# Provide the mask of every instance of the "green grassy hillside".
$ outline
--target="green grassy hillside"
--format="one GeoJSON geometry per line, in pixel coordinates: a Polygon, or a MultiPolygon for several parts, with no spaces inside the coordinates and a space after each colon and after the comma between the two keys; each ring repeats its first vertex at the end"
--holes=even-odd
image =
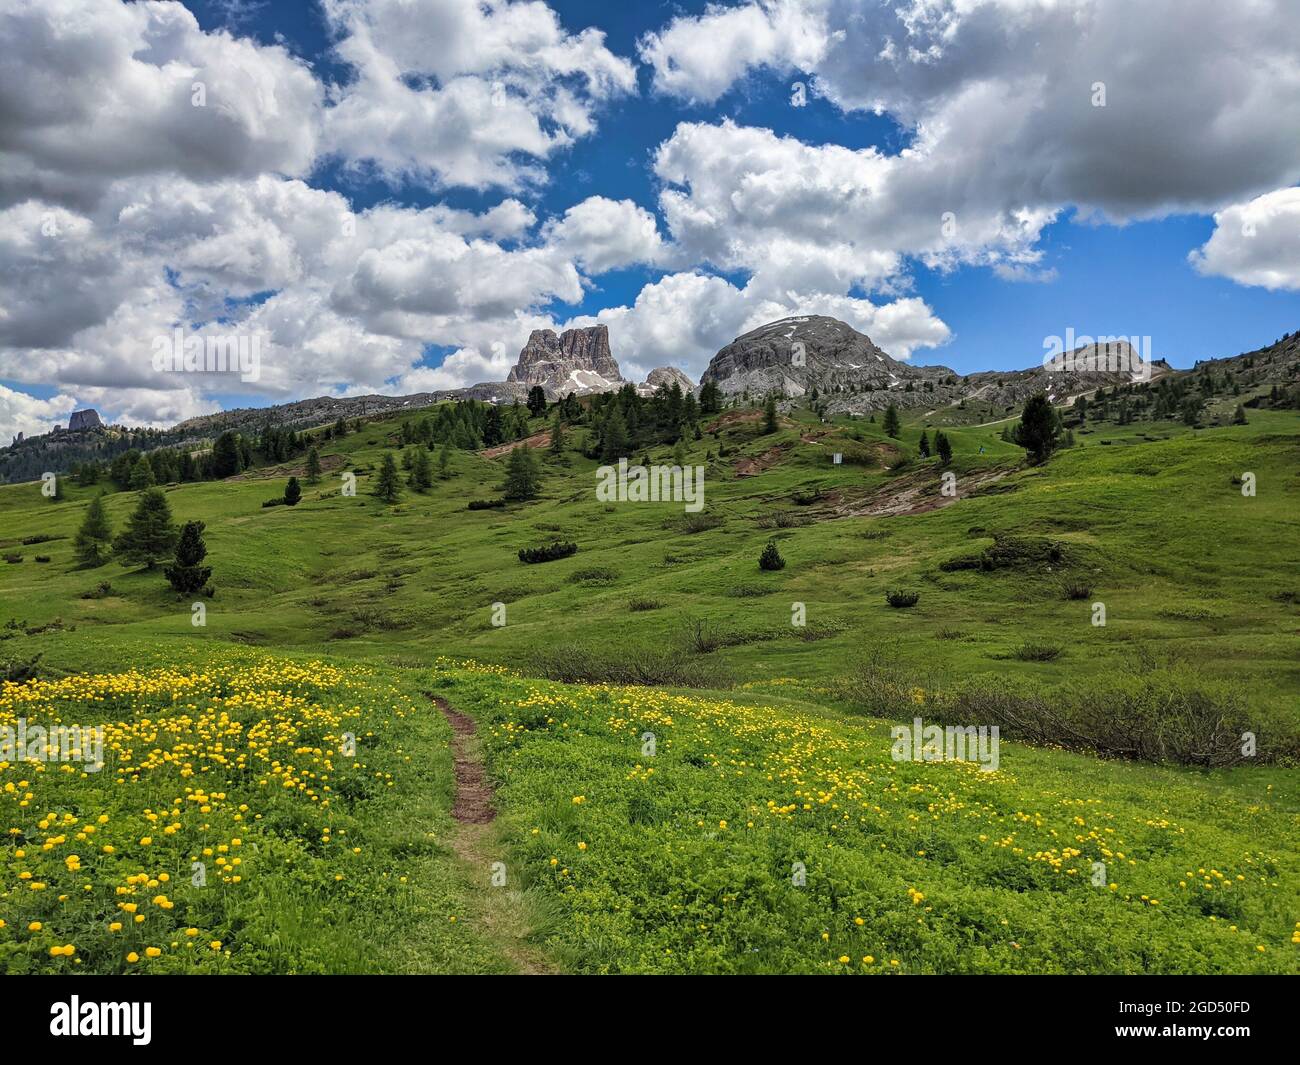
{"type": "MultiPolygon", "coordinates": [[[[366,937],[387,945],[366,964],[379,968],[512,968],[522,961],[491,934],[505,924],[526,929],[557,967],[594,971],[899,969],[905,971],[1295,971],[1300,811],[1293,767],[1300,726],[1300,414],[1257,409],[1245,425],[1205,429],[1102,425],[1037,469],[993,425],[951,426],[956,495],[943,495],[942,469],[916,452],[923,424],[907,423],[896,441],[867,419],[822,420],[798,410],[769,435],[754,412],[729,411],[687,447],[688,461],[706,466],[705,508],[693,516],[679,503],[601,503],[595,493],[597,464],[574,450],[544,457],[541,499],[471,512],[468,501],[498,497],[506,459],[456,451],[450,477],[386,505],[368,492],[385,451],[398,451],[399,417],[321,446],[326,473],[296,507],[262,508],[300,468],[287,466],[165,489],[176,521],[203,520],[216,590],[201,628],[158,571],[76,566],[71,542],[94,489],[67,484],[63,501],[46,500],[35,483],[0,488],[0,661],[50,678],[269,655],[371,668],[411,700],[431,685],[477,719],[504,816],[469,864],[497,856],[515,877],[505,913],[485,908],[482,870],[453,860],[447,729],[437,714],[404,719],[393,798],[361,804],[352,831],[394,834],[362,893],[385,891],[382,874],[414,846],[405,818],[425,794],[427,881],[402,903],[418,913],[413,944],[400,942],[401,908],[380,912],[366,937]],[[960,766],[892,763],[884,719],[909,720],[913,712],[941,720],[1001,721],[1011,742],[995,775],[960,766]],[[1196,730],[1256,731],[1265,763],[1209,771],[1056,750],[1060,721],[1120,753],[1132,737],[1196,763],[1196,730]],[[658,686],[619,692],[430,667],[452,657],[575,681],[649,681],[658,686]],[[573,540],[577,554],[539,566],[520,563],[519,548],[573,540]],[[649,729],[674,746],[651,765],[633,740],[649,729]],[[420,749],[435,767],[435,786],[400,759],[420,749]],[[790,892],[785,869],[804,860],[809,889],[790,892]],[[763,572],[757,558],[772,541],[786,566],[763,572]],[[891,609],[889,590],[917,592],[915,607],[891,609]],[[1108,862],[1107,887],[1091,886],[1092,861],[1108,862]],[[359,473],[357,496],[339,494],[344,470],[359,473]],[[433,927],[460,914],[464,932],[433,927]]],[[[321,957],[298,925],[285,959],[267,955],[279,904],[333,871],[324,866],[272,883],[254,906],[205,915],[213,938],[235,944],[231,969],[349,969],[352,947],[321,957]]],[[[10,937],[33,921],[11,842],[0,912],[10,937]]],[[[88,964],[105,971],[125,964],[102,943],[103,905],[80,914],[88,964]]],[[[23,971],[50,943],[10,939],[10,967],[23,971]]],[[[109,492],[104,503],[117,530],[135,504],[136,492],[109,492]]],[[[40,836],[31,813],[16,805],[5,812],[23,839],[40,836]]],[[[43,814],[74,800],[58,790],[43,814]]],[[[121,811],[143,818],[140,794],[121,811]]],[[[0,767],[0,789],[21,766],[0,767]]]]}
{"type": "MultiPolygon", "coordinates": [[[[789,422],[778,434],[762,436],[756,421],[737,421],[689,446],[689,460],[708,464],[703,529],[693,533],[680,503],[604,504],[595,500],[595,463],[574,452],[545,460],[543,499],[498,510],[466,511],[467,500],[496,496],[503,462],[457,452],[453,477],[389,507],[367,494],[367,484],[398,423],[384,421],[323,449],[325,462],[362,470],[355,498],[341,497],[337,472],[307,491],[297,508],[260,508],[283,488],[285,474],[172,487],[167,491],[177,520],[204,520],[217,590],[203,631],[159,577],[111,564],[90,571],[75,568],[71,542],[91,490],[69,486],[63,503],[44,500],[34,484],[0,488],[0,550],[23,561],[0,564],[0,624],[109,627],[159,640],[213,638],[366,657],[452,653],[514,664],[547,649],[580,644],[617,653],[632,646],[679,646],[685,619],[714,621],[728,644],[708,657],[739,679],[793,675],[809,680],[838,676],[875,643],[889,640],[900,663],[941,680],[993,673],[1049,684],[1108,672],[1140,646],[1189,659],[1210,676],[1232,681],[1263,708],[1292,699],[1300,678],[1296,652],[1300,613],[1300,418],[1289,412],[1256,412],[1248,426],[1154,434],[1125,426],[1057,455],[1045,469],[1015,468],[1023,453],[989,430],[953,429],[957,499],[944,508],[937,459],[890,472],[900,450],[914,454],[918,428],[907,428],[897,446],[870,423],[789,422]],[[1061,546],[1061,563],[1013,557],[996,570],[942,568],[993,545],[995,536],[1061,546]],[[545,566],[521,566],[515,555],[521,546],[557,539],[577,541],[577,555],[545,566]],[[1021,662],[1014,653],[1028,640],[1060,648],[1052,661],[1021,662]],[[896,585],[921,592],[915,609],[890,610],[883,593],[896,585]],[[755,560],[771,538],[788,564],[776,573],[760,573],[755,560]],[[1257,495],[1245,498],[1232,480],[1248,470],[1256,475],[1257,495]],[[736,476],[735,466],[749,457],[771,464],[754,476],[736,476]],[[1072,581],[1090,589],[1081,601],[1065,600],[1061,586],[1072,581]],[[806,605],[805,630],[791,626],[793,603],[806,605]],[[1092,625],[1094,601],[1106,605],[1106,626],[1092,625]],[[506,603],[506,625],[491,624],[495,602],[506,603]],[[112,586],[104,598],[81,599],[103,580],[112,586]],[[57,539],[24,547],[21,540],[41,534],[57,539]],[[831,465],[836,448],[850,461],[831,465]]],[[[134,503],[134,492],[107,495],[109,518],[119,528],[134,503]]]]}

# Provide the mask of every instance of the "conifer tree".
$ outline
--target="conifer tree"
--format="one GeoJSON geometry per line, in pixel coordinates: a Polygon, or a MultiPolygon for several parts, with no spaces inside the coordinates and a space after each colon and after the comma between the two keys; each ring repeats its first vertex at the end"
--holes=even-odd
{"type": "Polygon", "coordinates": [[[187,521],[183,527],[176,545],[174,563],[164,571],[168,581],[177,592],[183,595],[193,594],[204,589],[211,575],[211,568],[200,565],[208,552],[202,536],[205,526],[202,521],[187,521]]]}
{"type": "Polygon", "coordinates": [[[80,528],[74,539],[74,549],[77,557],[85,567],[94,567],[104,564],[110,556],[112,539],[111,528],[103,506],[102,495],[96,495],[91,500],[80,528]]]}
{"type": "Polygon", "coordinates": [[[506,477],[502,489],[504,498],[513,501],[523,501],[536,498],[540,487],[540,472],[538,462],[530,447],[520,445],[512,450],[508,459],[506,477]]]}
{"type": "Polygon", "coordinates": [[[228,431],[221,434],[215,443],[212,455],[212,470],[214,478],[221,479],[237,474],[244,467],[239,441],[233,432],[228,431]]]}
{"type": "Polygon", "coordinates": [[[312,447],[308,453],[306,466],[308,483],[313,485],[320,483],[322,468],[318,451],[316,447],[312,447]]]}
{"type": "Polygon", "coordinates": [[[131,491],[141,491],[155,485],[156,481],[152,466],[147,457],[142,454],[131,470],[129,485],[131,491]]]}
{"type": "Polygon", "coordinates": [[[901,432],[901,428],[898,410],[895,404],[891,402],[888,406],[885,413],[883,425],[884,429],[888,436],[894,438],[898,438],[901,432]]]}
{"type": "Polygon", "coordinates": [[[422,446],[414,448],[408,483],[414,489],[421,492],[425,491],[432,486],[432,474],[431,465],[428,453],[422,446]]]}
{"type": "Polygon", "coordinates": [[[631,442],[629,436],[627,424],[620,410],[616,406],[605,423],[602,457],[605,461],[610,462],[626,456],[631,449],[631,442]]]}
{"type": "Polygon", "coordinates": [[[385,452],[374,490],[374,494],[385,502],[391,504],[397,501],[400,496],[400,479],[397,466],[390,451],[385,452]]]}
{"type": "Polygon", "coordinates": [[[300,501],[302,493],[298,479],[292,475],[288,480],[284,494],[284,504],[291,507],[296,505],[300,501]]]}
{"type": "Polygon", "coordinates": [[[1026,401],[1020,421],[1013,433],[1013,441],[1028,450],[1033,462],[1044,462],[1057,446],[1061,423],[1046,394],[1040,391],[1026,401]]]}
{"type": "Polygon", "coordinates": [[[163,491],[155,486],[141,491],[136,507],[123,531],[114,542],[114,552],[123,563],[139,563],[151,570],[171,553],[175,546],[177,535],[168,501],[163,491]]]}

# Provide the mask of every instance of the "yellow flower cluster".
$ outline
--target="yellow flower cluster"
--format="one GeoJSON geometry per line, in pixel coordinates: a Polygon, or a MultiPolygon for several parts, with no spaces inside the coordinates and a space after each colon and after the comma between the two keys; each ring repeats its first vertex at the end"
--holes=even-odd
{"type": "Polygon", "coordinates": [[[214,909],[201,903],[204,891],[239,891],[257,872],[258,859],[243,843],[273,811],[319,847],[331,843],[331,808],[339,789],[364,776],[391,787],[391,777],[366,766],[366,742],[416,707],[398,698],[378,716],[361,707],[391,693],[375,688],[369,671],[313,661],[253,660],[232,653],[230,660],[194,669],[164,668],[0,684],[0,725],[97,727],[103,730],[103,766],[77,761],[61,763],[29,750],[0,765],[0,923],[0,945],[11,936],[25,956],[50,958],[61,967],[82,965],[104,972],[171,954],[188,955],[200,941],[219,953],[224,938],[195,918],[214,909]],[[79,929],[75,944],[65,940],[71,927],[79,929]]]}

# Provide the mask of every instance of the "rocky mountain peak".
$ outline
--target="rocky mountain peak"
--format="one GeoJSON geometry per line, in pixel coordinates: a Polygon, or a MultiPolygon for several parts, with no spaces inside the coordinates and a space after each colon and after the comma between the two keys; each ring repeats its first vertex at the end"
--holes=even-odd
{"type": "Polygon", "coordinates": [[[624,383],[619,367],[610,350],[608,328],[604,325],[567,329],[558,335],[551,329],[533,330],[521,351],[516,365],[510,372],[507,381],[541,386],[553,395],[606,391],[618,388],[624,383]]]}
{"type": "Polygon", "coordinates": [[[103,424],[96,410],[92,409],[86,409],[71,413],[68,427],[69,431],[78,431],[91,429],[99,427],[103,424]]]}
{"type": "Polygon", "coordinates": [[[651,395],[661,386],[671,387],[674,382],[678,384],[684,394],[696,391],[697,387],[688,375],[676,367],[668,366],[651,369],[644,383],[638,387],[638,392],[647,395],[651,395]]]}
{"type": "Polygon", "coordinates": [[[724,393],[749,392],[754,395],[775,392],[788,396],[800,396],[814,388],[823,393],[850,386],[886,390],[925,376],[925,372],[891,358],[868,337],[838,319],[819,315],[789,317],[761,326],[738,337],[716,354],[701,380],[715,382],[724,393]]]}

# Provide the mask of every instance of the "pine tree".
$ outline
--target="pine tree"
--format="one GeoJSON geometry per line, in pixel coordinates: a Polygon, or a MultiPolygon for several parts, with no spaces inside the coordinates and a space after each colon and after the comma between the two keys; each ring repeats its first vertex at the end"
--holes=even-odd
{"type": "Polygon", "coordinates": [[[298,480],[295,476],[291,476],[287,483],[284,494],[284,504],[291,507],[296,505],[300,500],[302,495],[301,488],[298,480]]]}
{"type": "Polygon", "coordinates": [[[135,509],[129,518],[126,527],[114,542],[114,552],[123,563],[140,563],[151,570],[172,552],[177,540],[177,531],[174,525],[168,501],[163,491],[155,486],[141,492],[135,509]]]}
{"type": "Polygon", "coordinates": [[[778,427],[777,404],[775,396],[769,395],[764,406],[764,413],[763,434],[769,434],[777,431],[778,427]]]}
{"type": "Polygon", "coordinates": [[[685,468],[687,460],[686,450],[683,442],[680,439],[676,444],[673,451],[673,466],[680,468],[685,468]]]}
{"type": "Polygon", "coordinates": [[[1045,462],[1057,445],[1060,428],[1060,422],[1045,392],[1038,392],[1026,401],[1020,420],[1013,433],[1013,441],[1028,451],[1032,460],[1037,463],[1045,462]]]}
{"type": "MultiPolygon", "coordinates": [[[[927,458],[931,456],[931,451],[930,444],[927,432],[923,430],[919,443],[919,452],[921,456],[927,458]]],[[[942,433],[936,433],[936,442],[941,434],[942,433]]]]}
{"type": "Polygon", "coordinates": [[[530,447],[520,445],[510,452],[505,481],[502,487],[503,497],[512,501],[523,501],[536,498],[540,485],[540,472],[538,462],[530,447]]]}
{"type": "Polygon", "coordinates": [[[152,466],[147,457],[142,455],[131,470],[129,485],[131,491],[140,491],[154,486],[156,482],[152,466]]]}
{"type": "Polygon", "coordinates": [[[390,451],[386,451],[383,457],[380,470],[373,493],[385,502],[391,504],[397,501],[400,496],[400,479],[397,466],[390,451]]]}
{"type": "Polygon", "coordinates": [[[91,500],[80,528],[74,539],[74,551],[80,562],[87,567],[94,567],[104,564],[111,554],[111,528],[104,509],[101,495],[97,495],[91,500]]]}
{"type": "Polygon", "coordinates": [[[883,425],[884,429],[888,436],[894,438],[898,438],[901,432],[901,428],[898,410],[895,404],[891,402],[888,406],[885,413],[883,425]]]}
{"type": "Polygon", "coordinates": [[[450,459],[450,443],[444,442],[441,447],[439,454],[438,467],[438,474],[439,478],[445,480],[451,478],[450,459]]]}
{"type": "Polygon", "coordinates": [[[630,452],[630,442],[627,424],[620,410],[616,406],[605,423],[604,444],[602,451],[602,456],[605,461],[616,461],[619,457],[624,457],[630,452]]]}
{"type": "Polygon", "coordinates": [[[423,447],[415,447],[413,455],[408,483],[416,491],[424,492],[432,486],[432,474],[431,465],[428,453],[423,447]]]}
{"type": "Polygon", "coordinates": [[[551,434],[550,443],[550,451],[554,454],[561,454],[565,449],[565,430],[563,421],[559,410],[557,409],[552,419],[550,430],[551,434]]]}
{"type": "Polygon", "coordinates": [[[781,556],[774,540],[769,540],[760,556],[759,563],[760,569],[767,571],[775,571],[784,568],[785,562],[781,556]]]}
{"type": "Polygon", "coordinates": [[[183,527],[176,545],[174,564],[165,569],[165,576],[173,588],[182,595],[190,595],[205,589],[211,574],[211,568],[200,565],[208,552],[202,536],[205,526],[202,521],[187,521],[183,527]]]}
{"type": "Polygon", "coordinates": [[[538,417],[545,413],[547,406],[547,402],[544,389],[539,385],[534,385],[528,392],[526,404],[531,416],[538,417]]]}
{"type": "Polygon", "coordinates": [[[950,464],[952,456],[952,448],[948,438],[942,431],[937,431],[935,439],[935,447],[940,460],[941,466],[945,467],[950,464]]]}
{"type": "Polygon", "coordinates": [[[1239,404],[1236,407],[1232,421],[1233,424],[1240,425],[1248,424],[1246,415],[1243,406],[1239,404]]]}
{"type": "Polygon", "coordinates": [[[340,439],[346,436],[348,432],[348,424],[344,418],[340,415],[334,426],[333,432],[336,439],[340,439]]]}
{"type": "Polygon", "coordinates": [[[214,446],[212,457],[212,471],[214,479],[222,479],[237,474],[243,467],[242,456],[238,439],[235,433],[228,431],[219,436],[214,446]]]}
{"type": "Polygon", "coordinates": [[[308,453],[306,466],[308,483],[313,485],[320,483],[322,468],[319,454],[316,448],[312,447],[308,453]]]}

